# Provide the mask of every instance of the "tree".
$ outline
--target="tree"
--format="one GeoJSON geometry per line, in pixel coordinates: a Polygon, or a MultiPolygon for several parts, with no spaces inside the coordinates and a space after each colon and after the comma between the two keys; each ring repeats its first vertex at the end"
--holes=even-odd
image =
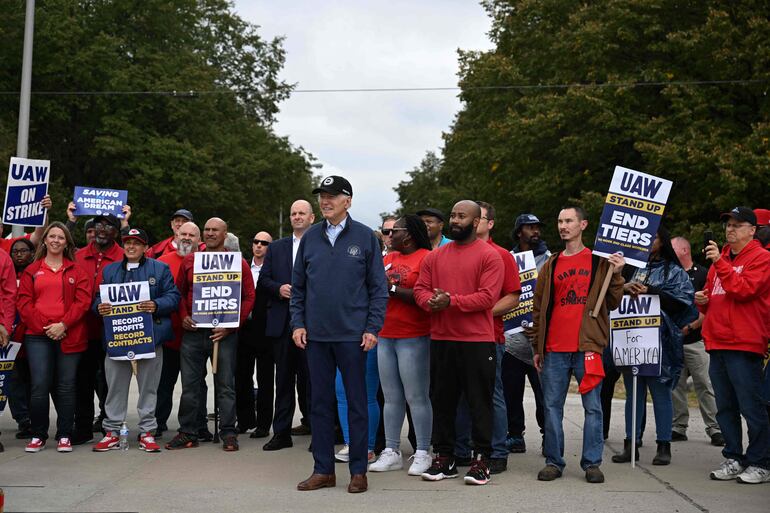
{"type": "MultiPolygon", "coordinates": [[[[311,156],[274,133],[271,127],[279,102],[289,96],[292,87],[278,78],[285,57],[280,38],[265,42],[255,27],[233,14],[231,4],[224,0],[49,0],[37,2],[29,156],[52,159],[54,208],[62,214],[75,184],[128,189],[135,215],[132,224],[146,228],[158,238],[168,236],[168,216],[180,207],[192,209],[199,224],[214,215],[224,218],[244,241],[260,228],[277,234],[279,202],[286,208],[294,198],[309,197],[312,186],[311,156]],[[62,92],[66,94],[46,94],[42,91],[62,92]]],[[[17,91],[21,66],[24,2],[2,0],[0,61],[9,64],[0,69],[0,91],[17,91]]],[[[17,126],[18,95],[1,95],[0,127],[17,126]]],[[[7,160],[15,151],[15,131],[0,129],[0,158],[7,160]]]]}
{"type": "MultiPolygon", "coordinates": [[[[594,2],[571,0],[489,0],[482,3],[493,20],[490,36],[496,48],[486,52],[460,52],[460,96],[464,105],[444,139],[442,166],[433,180],[444,185],[455,198],[468,197],[487,200],[497,206],[497,240],[511,229],[517,213],[532,211],[547,222],[546,236],[553,242],[558,241],[554,221],[561,206],[574,202],[586,207],[595,227],[615,164],[674,180],[674,186],[664,220],[674,232],[699,239],[705,223],[718,221],[718,213],[739,203],[758,207],[770,204],[770,190],[765,186],[770,165],[767,87],[770,83],[770,20],[766,15],[766,1],[613,0],[594,2]]],[[[412,183],[400,184],[396,191],[406,193],[421,177],[412,175],[412,183]]]]}

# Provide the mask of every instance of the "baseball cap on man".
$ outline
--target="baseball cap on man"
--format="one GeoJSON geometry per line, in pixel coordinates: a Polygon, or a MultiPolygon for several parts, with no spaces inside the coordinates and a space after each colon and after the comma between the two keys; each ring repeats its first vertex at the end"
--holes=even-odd
{"type": "Polygon", "coordinates": [[[431,207],[429,207],[416,212],[416,215],[421,216],[425,215],[430,216],[437,217],[440,221],[445,222],[446,220],[445,216],[441,210],[431,207]]]}
{"type": "Polygon", "coordinates": [[[136,228],[123,229],[121,233],[121,238],[123,242],[124,242],[130,239],[134,239],[140,242],[145,245],[148,245],[148,238],[147,234],[144,230],[136,228]]]}
{"type": "Polygon", "coordinates": [[[104,215],[93,217],[94,224],[105,223],[112,226],[116,228],[116,230],[120,230],[121,226],[121,222],[115,215],[111,214],[104,215]]]}
{"type": "Polygon", "coordinates": [[[344,194],[352,197],[352,187],[349,181],[343,177],[334,175],[332,175],[323,179],[320,186],[313,190],[311,194],[317,194],[324,192],[335,195],[344,194]]]}
{"type": "Polygon", "coordinates": [[[524,225],[528,225],[533,224],[544,225],[534,214],[525,213],[518,216],[515,222],[513,233],[518,235],[519,229],[524,225]]]}
{"type": "Polygon", "coordinates": [[[176,217],[183,217],[189,221],[194,221],[193,216],[193,215],[189,210],[185,209],[178,209],[171,217],[172,220],[176,217]]]}
{"type": "Polygon", "coordinates": [[[757,225],[762,226],[770,225],[770,210],[758,208],[759,209],[753,209],[757,219],[757,225]]]}
{"type": "Polygon", "coordinates": [[[730,212],[722,213],[720,217],[723,221],[727,218],[732,218],[739,221],[747,222],[754,226],[758,225],[757,224],[757,218],[754,212],[751,208],[743,206],[734,207],[730,212]]]}

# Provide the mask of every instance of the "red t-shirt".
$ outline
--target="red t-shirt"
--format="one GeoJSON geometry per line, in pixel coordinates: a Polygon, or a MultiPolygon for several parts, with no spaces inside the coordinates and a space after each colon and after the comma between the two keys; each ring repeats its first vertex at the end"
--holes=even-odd
{"type": "MultiPolygon", "coordinates": [[[[518,268],[516,263],[511,253],[495,243],[489,238],[488,243],[501,255],[504,264],[505,272],[500,298],[513,293],[521,291],[521,287],[518,268]]],[[[501,344],[505,342],[503,316],[502,315],[494,317],[495,338],[497,343],[501,344]]]]}
{"type": "MultiPolygon", "coordinates": [[[[415,304],[408,303],[395,297],[390,297],[387,305],[384,324],[378,336],[395,339],[422,337],[430,334],[430,315],[415,304]]],[[[388,253],[384,258],[384,264],[386,268],[386,276],[394,278],[398,285],[405,288],[412,289],[418,278],[420,266],[423,259],[430,251],[426,249],[419,249],[407,256],[398,252],[388,253]]]]}
{"type": "MultiPolygon", "coordinates": [[[[62,275],[65,266],[60,267],[57,271],[53,271],[44,261],[40,267],[34,278],[35,304],[35,308],[38,312],[43,320],[43,326],[61,321],[65,314],[62,275]]],[[[46,333],[39,333],[29,332],[26,334],[35,335],[43,335],[46,333]]]]}
{"type": "Polygon", "coordinates": [[[553,352],[577,352],[579,345],[579,332],[589,290],[592,260],[592,255],[590,249],[586,248],[580,252],[571,256],[559,255],[553,275],[553,304],[546,343],[546,351],[553,352]]]}

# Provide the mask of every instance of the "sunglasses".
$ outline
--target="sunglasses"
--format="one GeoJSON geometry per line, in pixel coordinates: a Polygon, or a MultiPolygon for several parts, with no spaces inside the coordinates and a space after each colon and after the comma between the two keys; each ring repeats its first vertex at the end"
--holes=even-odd
{"type": "Polygon", "coordinates": [[[392,235],[394,231],[404,231],[408,229],[406,228],[393,228],[389,229],[382,229],[381,232],[383,235],[388,236],[392,235]]]}
{"type": "Polygon", "coordinates": [[[257,245],[266,246],[264,247],[269,246],[270,242],[265,240],[255,239],[253,240],[253,244],[257,245]]]}

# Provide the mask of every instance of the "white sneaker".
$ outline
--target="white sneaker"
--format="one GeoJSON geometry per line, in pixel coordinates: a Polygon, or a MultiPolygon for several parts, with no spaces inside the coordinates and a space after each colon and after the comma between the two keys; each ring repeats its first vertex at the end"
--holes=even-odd
{"type": "Polygon", "coordinates": [[[349,456],[349,445],[346,444],[342,449],[335,454],[335,460],[338,462],[349,462],[350,457],[349,456]]]}
{"type": "Polygon", "coordinates": [[[743,472],[744,468],[736,459],[727,459],[720,465],[719,469],[715,470],[710,473],[710,478],[714,480],[730,480],[735,479],[743,472]]]}
{"type": "Polygon", "coordinates": [[[382,452],[377,460],[368,467],[369,471],[376,472],[381,472],[397,470],[401,470],[403,467],[402,455],[399,451],[395,451],[391,448],[385,448],[382,452]]]}
{"type": "Polygon", "coordinates": [[[770,482],[770,470],[755,466],[750,465],[740,474],[736,478],[739,483],[752,484],[757,484],[770,482]]]}
{"type": "Polygon", "coordinates": [[[408,471],[408,475],[413,476],[419,476],[430,468],[432,461],[430,454],[426,451],[423,453],[416,453],[410,457],[413,461],[408,471]]]}

